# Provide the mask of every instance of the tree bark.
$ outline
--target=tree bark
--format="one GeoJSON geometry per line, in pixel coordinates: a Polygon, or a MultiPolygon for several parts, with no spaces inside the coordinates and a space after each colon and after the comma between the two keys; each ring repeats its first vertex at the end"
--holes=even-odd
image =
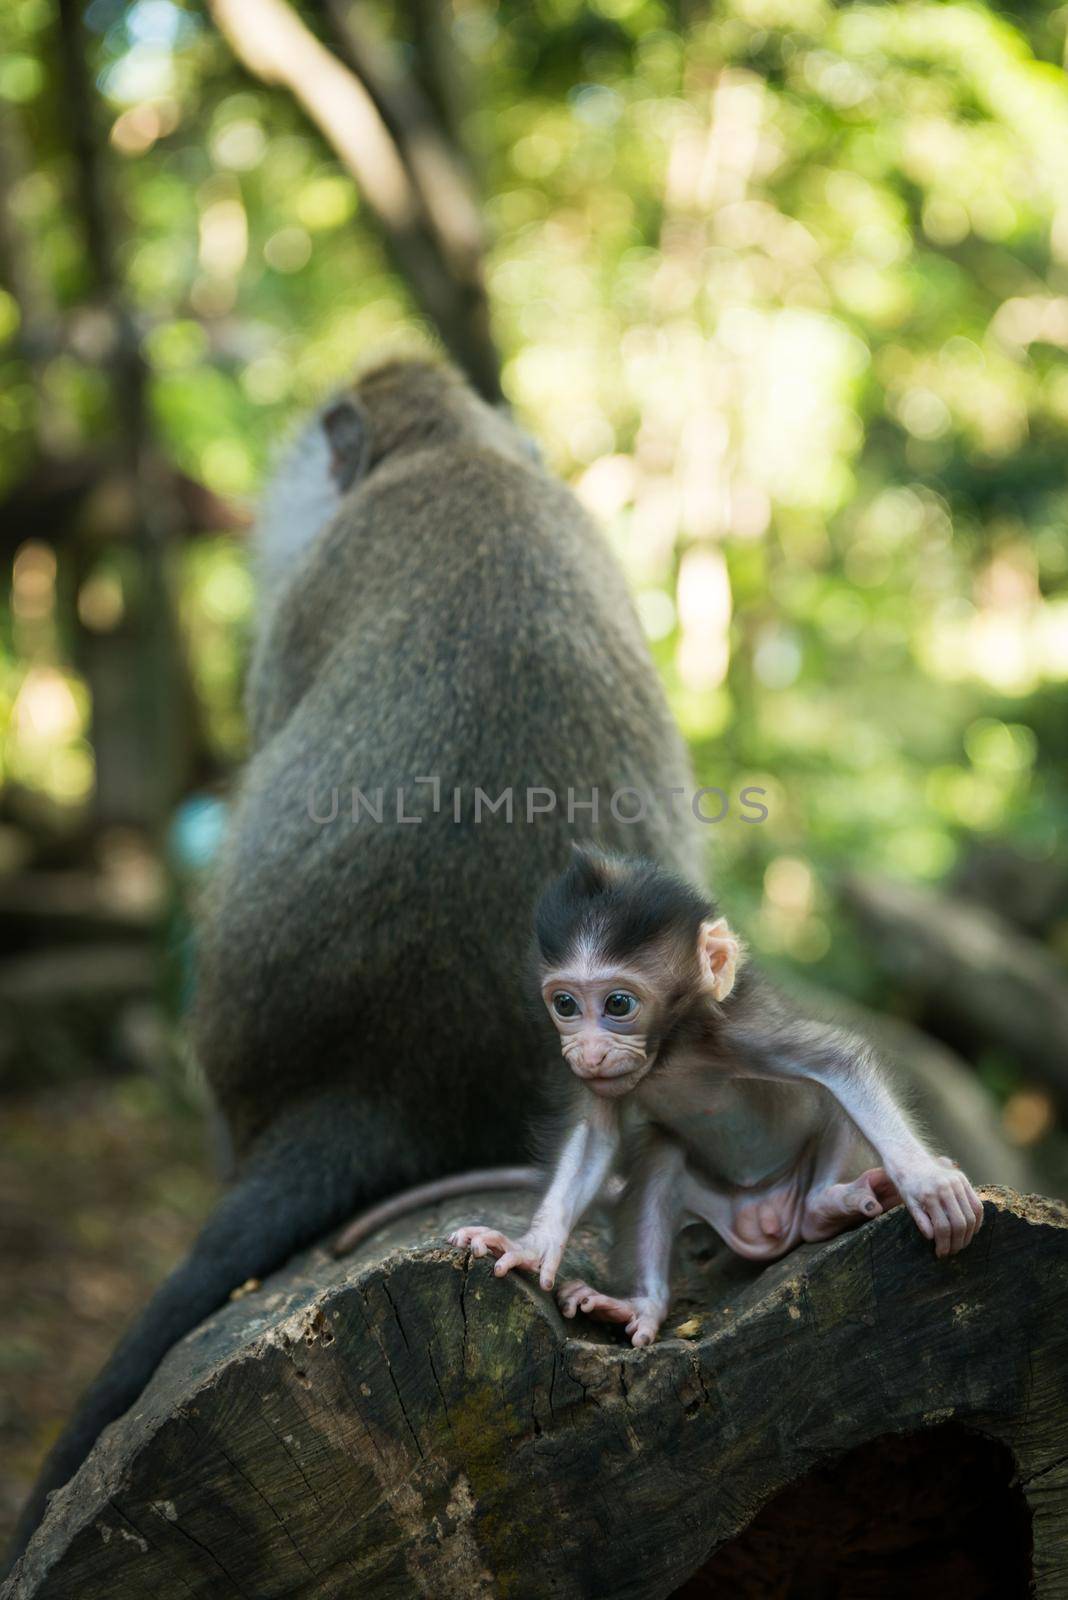
{"type": "MultiPolygon", "coordinates": [[[[78,1476],[54,1497],[46,1520],[3,1592],[5,1600],[191,1600],[195,1597],[508,1597],[644,1600],[671,1595],[926,1594],[915,1563],[978,1574],[976,1582],[937,1591],[1009,1600],[1032,1591],[1041,1600],[1068,1595],[1068,1209],[1055,1202],[988,1189],[984,1229],[961,1256],[939,1262],[902,1209],[762,1270],[719,1251],[703,1228],[685,1233],[667,1338],[634,1352],[613,1331],[588,1322],[564,1323],[547,1294],[443,1243],[449,1228],[480,1217],[520,1227],[531,1198],[476,1196],[401,1219],[341,1262],[316,1249],[227,1306],[174,1349],[135,1408],[107,1432],[78,1476]],[[895,1589],[820,1584],[817,1540],[847,1493],[866,1493],[864,1547],[893,1537],[895,1589]],[[803,1545],[780,1584],[784,1540],[766,1535],[749,1544],[743,1531],[761,1517],[791,1527],[803,1545]],[[956,1519],[934,1519],[914,1490],[934,1472],[956,1519]]],[[[603,1274],[606,1228],[597,1222],[578,1230],[569,1267],[603,1274]]]]}

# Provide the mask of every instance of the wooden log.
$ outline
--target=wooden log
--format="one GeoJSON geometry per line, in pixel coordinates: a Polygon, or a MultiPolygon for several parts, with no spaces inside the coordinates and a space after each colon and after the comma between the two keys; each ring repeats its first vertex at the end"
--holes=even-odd
{"type": "MultiPolygon", "coordinates": [[[[227,1306],[174,1349],[137,1405],[107,1432],[78,1476],[54,1497],[44,1524],[2,1592],[6,1600],[192,1600],[196,1597],[393,1597],[646,1600],[676,1594],[769,1600],[778,1595],[1026,1596],[1068,1596],[1068,1208],[998,1189],[985,1191],[986,1224],[969,1251],[939,1262],[902,1210],[761,1270],[724,1254],[702,1227],[685,1233],[668,1338],[635,1352],[612,1329],[561,1319],[551,1298],[522,1278],[494,1279],[489,1266],[442,1242],[448,1228],[479,1217],[521,1227],[529,1196],[480,1196],[401,1219],[345,1260],[316,1249],[227,1306]]],[[[597,1221],[578,1231],[570,1266],[601,1271],[607,1230],[597,1221]]]]}

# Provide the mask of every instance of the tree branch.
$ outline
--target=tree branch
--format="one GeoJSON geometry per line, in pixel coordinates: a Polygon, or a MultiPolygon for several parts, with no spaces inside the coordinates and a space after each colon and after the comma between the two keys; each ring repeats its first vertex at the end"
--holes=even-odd
{"type": "Polygon", "coordinates": [[[358,27],[345,0],[323,0],[341,56],[369,92],[396,146],[417,192],[420,209],[436,233],[454,271],[464,278],[481,268],[485,239],[481,214],[462,160],[443,134],[438,117],[415,76],[399,71],[390,53],[358,27]]]}
{"type": "Polygon", "coordinates": [[[926,1006],[942,1038],[965,1039],[979,1049],[997,1049],[1047,1087],[1068,1106],[1068,1068],[1063,1043],[1068,1032],[1068,987],[1061,964],[1042,944],[1023,935],[997,914],[965,901],[873,875],[854,874],[843,883],[843,898],[866,936],[874,960],[894,988],[926,1006]]]}
{"type": "Polygon", "coordinates": [[[262,82],[286,86],[349,170],[381,228],[392,257],[416,299],[441,336],[447,348],[487,399],[500,399],[499,362],[490,331],[488,306],[482,275],[482,243],[477,211],[455,164],[428,122],[411,122],[411,100],[381,80],[368,51],[360,49],[344,19],[333,19],[349,39],[351,69],[316,39],[285,0],[207,0],[214,20],[240,61],[262,82]],[[396,132],[405,127],[403,143],[396,132]]]}

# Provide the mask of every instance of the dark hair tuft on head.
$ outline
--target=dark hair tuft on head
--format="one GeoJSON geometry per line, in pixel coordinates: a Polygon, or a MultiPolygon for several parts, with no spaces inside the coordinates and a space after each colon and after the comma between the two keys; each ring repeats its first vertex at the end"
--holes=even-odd
{"type": "Polygon", "coordinates": [[[549,965],[557,965],[582,938],[598,946],[607,958],[617,960],[630,956],[662,936],[674,934],[695,943],[700,922],[716,914],[712,901],[691,884],[647,859],[610,856],[585,845],[575,846],[569,867],[546,887],[535,910],[535,934],[540,956],[549,965]]]}
{"type": "Polygon", "coordinates": [[[575,894],[590,897],[602,892],[607,887],[609,862],[605,854],[588,845],[573,842],[571,859],[566,873],[575,894]]]}

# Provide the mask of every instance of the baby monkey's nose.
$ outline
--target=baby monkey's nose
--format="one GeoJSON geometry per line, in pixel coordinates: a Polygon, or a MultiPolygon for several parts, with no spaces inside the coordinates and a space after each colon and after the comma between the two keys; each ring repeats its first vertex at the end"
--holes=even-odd
{"type": "Polygon", "coordinates": [[[583,1065],[590,1068],[596,1068],[603,1064],[608,1052],[608,1042],[599,1034],[583,1040],[580,1052],[581,1060],[583,1065]]]}

